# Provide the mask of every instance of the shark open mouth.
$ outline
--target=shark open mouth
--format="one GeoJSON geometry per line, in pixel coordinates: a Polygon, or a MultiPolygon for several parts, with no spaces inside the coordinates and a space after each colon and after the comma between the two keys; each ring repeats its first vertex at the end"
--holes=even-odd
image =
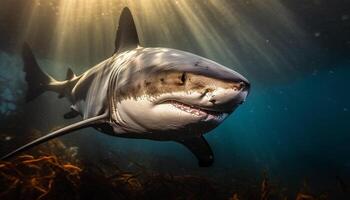
{"type": "Polygon", "coordinates": [[[173,100],[169,100],[162,103],[167,103],[172,105],[178,109],[191,114],[197,117],[206,117],[207,120],[216,120],[220,121],[224,119],[228,114],[228,113],[217,111],[208,110],[191,105],[186,104],[178,101],[173,100]]]}

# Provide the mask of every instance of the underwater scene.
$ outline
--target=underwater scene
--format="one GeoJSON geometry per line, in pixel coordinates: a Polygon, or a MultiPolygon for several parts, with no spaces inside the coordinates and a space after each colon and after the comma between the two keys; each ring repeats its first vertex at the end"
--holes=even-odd
{"type": "Polygon", "coordinates": [[[210,199],[243,200],[247,199],[350,200],[350,1],[342,0],[82,0],[0,0],[0,158],[0,199],[210,199]],[[161,103],[152,104],[160,99],[161,103]]]}

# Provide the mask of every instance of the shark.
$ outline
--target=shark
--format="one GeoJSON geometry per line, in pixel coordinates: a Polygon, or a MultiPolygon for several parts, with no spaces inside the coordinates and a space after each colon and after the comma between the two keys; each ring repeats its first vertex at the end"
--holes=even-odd
{"type": "Polygon", "coordinates": [[[130,9],[126,6],[121,13],[115,39],[115,50],[112,56],[91,68],[79,76],[75,75],[71,69],[67,70],[66,80],[59,81],[42,71],[29,45],[25,43],[22,49],[23,70],[28,87],[26,95],[26,101],[32,101],[46,91],[57,92],[59,98],[67,98],[71,104],[63,118],[70,119],[81,116],[82,120],[52,132],[24,145],[2,157],[2,160],[10,158],[28,149],[57,137],[89,127],[95,128],[100,132],[113,136],[127,138],[146,139],[160,141],[173,141],[183,145],[197,158],[199,166],[206,167],[211,166],[214,161],[213,151],[203,135],[211,131],[224,121],[236,108],[246,100],[250,89],[250,83],[245,77],[233,70],[203,57],[187,52],[170,48],[152,47],[141,47],[135,23],[130,9]]]}

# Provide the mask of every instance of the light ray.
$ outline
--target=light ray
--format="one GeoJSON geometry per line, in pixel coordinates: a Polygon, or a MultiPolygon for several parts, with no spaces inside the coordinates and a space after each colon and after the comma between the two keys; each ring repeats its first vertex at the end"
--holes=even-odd
{"type": "Polygon", "coordinates": [[[241,1],[213,0],[192,1],[188,0],[92,0],[33,0],[33,4],[27,14],[27,26],[22,37],[36,42],[40,40],[42,26],[52,29],[50,39],[49,56],[56,61],[78,67],[82,72],[93,64],[111,55],[113,49],[115,33],[120,12],[124,6],[129,6],[134,14],[141,41],[146,46],[160,46],[176,48],[190,51],[209,58],[241,72],[255,76],[270,73],[288,75],[295,67],[295,50],[287,49],[291,43],[303,38],[303,31],[299,28],[293,15],[279,0],[268,0],[264,1],[254,0],[241,1]],[[49,16],[53,18],[44,23],[43,16],[49,16]]]}

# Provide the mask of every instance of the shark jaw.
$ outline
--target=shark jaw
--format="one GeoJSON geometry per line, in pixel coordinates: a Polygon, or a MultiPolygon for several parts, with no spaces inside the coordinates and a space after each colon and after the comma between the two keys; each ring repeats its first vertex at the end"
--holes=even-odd
{"type": "Polygon", "coordinates": [[[191,115],[192,117],[197,118],[202,121],[218,123],[218,124],[222,122],[231,112],[230,113],[218,111],[210,110],[196,106],[183,103],[179,101],[173,100],[166,100],[168,101],[164,101],[163,104],[167,104],[171,105],[187,114],[191,115]]]}

